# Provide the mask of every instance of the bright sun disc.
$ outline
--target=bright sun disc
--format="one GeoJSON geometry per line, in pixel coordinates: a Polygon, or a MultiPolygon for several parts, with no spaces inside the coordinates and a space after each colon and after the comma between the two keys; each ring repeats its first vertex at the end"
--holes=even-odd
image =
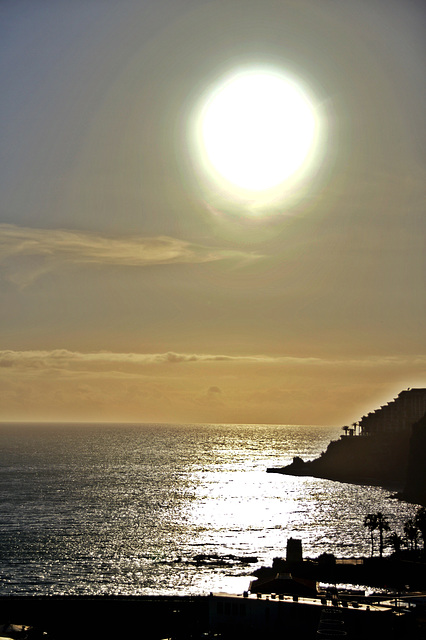
{"type": "Polygon", "coordinates": [[[315,111],[308,97],[298,85],[281,74],[270,71],[250,71],[238,73],[228,78],[206,101],[200,115],[198,137],[207,170],[217,180],[221,180],[239,189],[255,192],[263,192],[274,188],[289,180],[303,168],[313,147],[316,133],[315,111]]]}

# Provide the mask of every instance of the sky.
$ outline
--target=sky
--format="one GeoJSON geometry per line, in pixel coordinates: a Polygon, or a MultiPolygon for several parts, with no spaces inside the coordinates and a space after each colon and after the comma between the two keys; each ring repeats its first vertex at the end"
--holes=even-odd
{"type": "Polygon", "coordinates": [[[425,217],[425,4],[414,0],[106,0],[2,0],[0,8],[0,420],[312,424],[336,426],[352,422],[409,387],[426,386],[425,217]],[[317,160],[293,187],[260,201],[248,194],[240,198],[209,178],[194,140],[195,121],[205,100],[229,74],[251,69],[272,69],[294,79],[310,97],[318,123],[317,160]]]}

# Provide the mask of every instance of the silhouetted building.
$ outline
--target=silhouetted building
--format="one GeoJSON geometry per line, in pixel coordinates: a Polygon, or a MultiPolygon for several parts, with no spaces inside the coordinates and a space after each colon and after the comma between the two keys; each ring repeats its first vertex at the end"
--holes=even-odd
{"type": "Polygon", "coordinates": [[[221,593],[209,595],[209,629],[211,633],[236,638],[282,637],[289,638],[363,638],[363,640],[376,640],[380,637],[389,638],[412,638],[409,613],[405,612],[394,612],[391,605],[385,606],[355,601],[328,600],[320,597],[313,598],[275,594],[250,594],[246,592],[242,595],[236,595],[221,593]],[[395,635],[396,623],[400,633],[395,635]]]}
{"type": "Polygon", "coordinates": [[[368,435],[409,433],[413,424],[423,417],[426,412],[426,389],[421,388],[417,389],[410,389],[400,392],[396,398],[385,405],[361,418],[359,425],[361,435],[368,435]]]}
{"type": "Polygon", "coordinates": [[[302,543],[300,539],[289,538],[287,542],[286,551],[286,558],[287,562],[302,562],[303,560],[302,547],[302,543]]]}

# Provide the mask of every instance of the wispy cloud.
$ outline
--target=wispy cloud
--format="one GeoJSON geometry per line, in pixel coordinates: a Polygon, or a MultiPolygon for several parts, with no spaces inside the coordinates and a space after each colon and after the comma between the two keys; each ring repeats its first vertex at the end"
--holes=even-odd
{"type": "Polygon", "coordinates": [[[139,236],[124,236],[116,237],[82,231],[74,231],[62,229],[44,229],[24,227],[8,224],[0,224],[0,262],[7,270],[7,279],[21,286],[25,286],[44,273],[52,270],[61,264],[107,265],[121,267],[142,267],[155,265],[203,263],[229,259],[245,260],[256,258],[254,254],[233,250],[205,246],[166,236],[149,237],[139,236]]]}
{"type": "MultiPolygon", "coordinates": [[[[236,356],[220,354],[206,354],[166,352],[162,353],[121,353],[105,351],[86,353],[71,351],[64,349],[57,349],[48,351],[40,350],[15,351],[11,350],[0,351],[0,367],[6,368],[13,367],[18,367],[30,369],[55,368],[63,369],[83,367],[91,367],[109,368],[131,366],[156,365],[175,365],[189,363],[227,362],[242,363],[274,363],[282,359],[260,355],[236,356]]],[[[302,360],[295,358],[290,358],[289,360],[302,360]]]]}
{"type": "Polygon", "coordinates": [[[259,354],[237,356],[222,354],[188,353],[167,352],[161,353],[125,353],[104,351],[88,353],[59,349],[54,350],[30,350],[24,351],[4,350],[0,351],[0,368],[47,369],[93,369],[99,368],[103,370],[108,369],[149,365],[170,365],[206,363],[231,363],[247,365],[252,364],[302,366],[328,366],[391,367],[407,365],[413,365],[422,366],[426,365],[426,355],[406,356],[375,356],[353,359],[327,359],[314,357],[272,356],[259,354]]]}

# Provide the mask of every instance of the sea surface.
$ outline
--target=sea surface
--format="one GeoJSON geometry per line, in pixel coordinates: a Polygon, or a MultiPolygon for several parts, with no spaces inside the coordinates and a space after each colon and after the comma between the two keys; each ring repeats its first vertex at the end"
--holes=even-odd
{"type": "Polygon", "coordinates": [[[211,591],[230,591],[239,593],[248,588],[254,568],[271,564],[274,557],[284,557],[288,537],[302,539],[304,557],[316,557],[326,551],[344,557],[370,554],[370,538],[362,523],[366,513],[381,511],[389,517],[392,529],[402,533],[403,522],[414,514],[416,507],[390,498],[390,491],[382,488],[346,484],[313,478],[301,478],[266,473],[266,468],[288,464],[296,454],[306,460],[321,454],[330,440],[340,437],[341,429],[311,426],[265,425],[52,424],[46,425],[0,425],[0,595],[101,595],[174,595],[205,594],[211,591]]]}

